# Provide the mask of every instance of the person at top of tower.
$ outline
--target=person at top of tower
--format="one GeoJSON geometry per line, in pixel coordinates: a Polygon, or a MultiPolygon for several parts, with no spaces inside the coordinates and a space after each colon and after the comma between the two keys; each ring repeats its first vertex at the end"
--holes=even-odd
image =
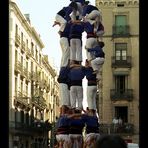
{"type": "Polygon", "coordinates": [[[85,1],[83,7],[82,17],[83,21],[88,21],[92,24],[94,24],[96,22],[97,24],[98,26],[101,20],[101,13],[97,7],[90,4],[89,5],[89,1],[85,1]]]}
{"type": "Polygon", "coordinates": [[[69,22],[71,19],[70,15],[73,11],[77,11],[77,4],[75,2],[71,2],[68,6],[64,7],[59,11],[57,13],[55,17],[55,20],[53,26],[52,24],[53,28],[55,25],[59,25],[60,26],[59,33],[59,35],[62,31],[63,32],[67,22],[69,22]]]}
{"type": "Polygon", "coordinates": [[[82,18],[83,6],[85,2],[85,0],[69,0],[76,3],[78,8],[77,10],[79,13],[79,18],[81,21],[82,18]]]}

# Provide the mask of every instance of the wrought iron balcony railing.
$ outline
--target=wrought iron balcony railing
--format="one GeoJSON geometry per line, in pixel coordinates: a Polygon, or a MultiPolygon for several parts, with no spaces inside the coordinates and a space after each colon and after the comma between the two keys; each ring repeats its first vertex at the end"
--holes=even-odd
{"type": "Polygon", "coordinates": [[[133,97],[133,89],[119,89],[121,90],[115,89],[111,89],[110,92],[110,97],[112,101],[119,100],[123,100],[132,101],[133,97]]]}
{"type": "Polygon", "coordinates": [[[50,131],[51,129],[51,124],[45,121],[44,123],[44,121],[42,122],[38,121],[40,122],[34,122],[31,124],[19,122],[13,121],[9,121],[9,127],[10,131],[14,130],[12,131],[16,130],[16,132],[23,133],[25,132],[29,134],[29,132],[31,136],[32,132],[37,132],[50,131]]]}
{"type": "Polygon", "coordinates": [[[134,134],[134,125],[130,123],[125,123],[121,125],[119,124],[100,124],[100,134],[126,134],[124,135],[128,134],[128,135],[132,134],[130,135],[134,134]]]}
{"type": "Polygon", "coordinates": [[[117,67],[126,68],[131,68],[131,56],[112,56],[112,67],[117,68],[117,67]]]}
{"type": "Polygon", "coordinates": [[[113,25],[113,37],[128,37],[130,34],[130,29],[129,25],[125,25],[121,26],[123,25],[117,26],[118,25],[113,25]]]}
{"type": "Polygon", "coordinates": [[[20,35],[16,34],[15,37],[15,45],[18,46],[20,45],[20,35]]]}
{"type": "Polygon", "coordinates": [[[37,106],[43,109],[45,109],[47,107],[46,102],[44,98],[40,96],[36,96],[32,97],[32,103],[37,106]]]}

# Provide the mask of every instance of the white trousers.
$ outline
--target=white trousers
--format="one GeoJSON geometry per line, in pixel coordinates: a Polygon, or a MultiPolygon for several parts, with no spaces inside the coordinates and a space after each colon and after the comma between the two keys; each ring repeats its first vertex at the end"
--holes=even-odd
{"type": "Polygon", "coordinates": [[[83,107],[82,103],[83,101],[83,87],[81,86],[71,86],[70,89],[70,103],[72,108],[74,108],[78,107],[80,109],[84,108],[83,107]]]}
{"type": "Polygon", "coordinates": [[[96,100],[97,90],[97,86],[87,86],[87,101],[89,109],[93,109],[96,110],[96,100]]]}
{"type": "MultiPolygon", "coordinates": [[[[92,37],[93,38],[90,38],[86,39],[86,46],[85,44],[86,48],[87,48],[90,49],[95,47],[98,43],[97,44],[97,39],[92,37]]],[[[86,56],[88,60],[89,61],[93,59],[94,57],[92,53],[87,51],[87,49],[86,50],[86,56]]]]}
{"type": "Polygon", "coordinates": [[[65,134],[58,134],[60,135],[56,135],[56,139],[58,143],[61,141],[63,141],[63,148],[69,148],[68,144],[69,146],[70,144],[70,139],[68,133],[67,135],[65,134]]]}
{"type": "Polygon", "coordinates": [[[68,64],[68,62],[70,58],[70,49],[69,45],[68,38],[64,37],[61,37],[60,40],[60,44],[62,51],[61,64],[60,66],[62,67],[66,67],[68,64]]]}
{"type": "Polygon", "coordinates": [[[100,11],[96,10],[93,10],[91,13],[87,14],[86,13],[85,20],[91,23],[92,24],[94,24],[96,22],[99,24],[101,13],[100,15],[100,11]],[[92,21],[92,19],[93,19],[93,20],[92,21]]]}
{"type": "Polygon", "coordinates": [[[70,42],[70,60],[82,61],[82,47],[81,40],[79,39],[71,39],[70,42]]]}
{"type": "Polygon", "coordinates": [[[69,134],[69,135],[71,142],[72,146],[71,144],[71,148],[82,148],[82,135],[80,134],[69,134]]]}
{"type": "Polygon", "coordinates": [[[68,89],[68,85],[64,83],[59,83],[59,91],[60,101],[61,99],[60,103],[61,107],[63,105],[65,105],[69,106],[70,104],[70,91],[68,89]]]}
{"type": "Polygon", "coordinates": [[[97,70],[99,72],[101,68],[104,63],[104,61],[105,59],[101,57],[98,57],[96,58],[91,61],[91,65],[94,71],[97,70]]]}
{"type": "Polygon", "coordinates": [[[57,13],[55,18],[56,22],[59,22],[60,23],[60,27],[59,31],[64,31],[67,21],[61,16],[58,14],[57,13]]]}

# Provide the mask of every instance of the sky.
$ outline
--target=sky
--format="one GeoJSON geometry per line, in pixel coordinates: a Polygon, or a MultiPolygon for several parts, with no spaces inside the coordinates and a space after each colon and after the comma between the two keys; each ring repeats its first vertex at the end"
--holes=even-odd
{"type": "MultiPolygon", "coordinates": [[[[55,67],[59,70],[60,61],[61,57],[61,50],[59,42],[59,36],[58,34],[59,26],[52,27],[53,24],[55,19],[56,14],[62,7],[67,6],[70,2],[70,0],[15,0],[18,6],[23,14],[30,14],[31,25],[34,27],[38,34],[40,34],[42,40],[45,46],[43,49],[43,54],[47,54],[49,58],[49,59],[53,61],[55,67]]],[[[94,5],[95,5],[95,0],[90,0],[90,3],[94,5]]],[[[84,41],[85,43],[85,38],[84,41]]]]}
{"type": "MultiPolygon", "coordinates": [[[[50,64],[55,67],[56,70],[59,70],[60,66],[61,56],[61,50],[59,40],[60,39],[58,34],[59,26],[52,27],[53,24],[55,19],[56,13],[65,6],[69,5],[70,1],[71,0],[15,0],[15,1],[19,8],[23,15],[24,14],[30,14],[31,25],[34,27],[38,34],[40,34],[41,39],[43,42],[45,46],[43,49],[43,54],[47,54],[48,55],[50,64]]],[[[83,89],[84,89],[83,93],[84,95],[83,100],[83,104],[84,110],[87,106],[86,95],[86,79],[84,79],[83,84],[83,89]]],[[[82,48],[83,54],[83,59],[85,59],[86,54],[84,49],[83,50],[82,48]]],[[[95,5],[95,0],[89,0],[90,2],[90,4],[95,5]]],[[[83,47],[84,48],[85,43],[85,38],[83,35],[83,47]]]]}

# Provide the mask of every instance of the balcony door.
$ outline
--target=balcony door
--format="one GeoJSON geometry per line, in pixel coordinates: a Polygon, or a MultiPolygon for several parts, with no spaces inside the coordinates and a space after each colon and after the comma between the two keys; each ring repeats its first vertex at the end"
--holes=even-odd
{"type": "Polygon", "coordinates": [[[115,117],[119,118],[117,119],[121,118],[123,122],[123,123],[127,123],[128,121],[128,107],[126,106],[115,106],[115,117]]]}
{"type": "Polygon", "coordinates": [[[125,15],[115,15],[115,22],[116,30],[116,34],[125,34],[126,33],[127,21],[127,16],[125,15]]]}
{"type": "Polygon", "coordinates": [[[127,88],[127,80],[126,75],[116,75],[115,78],[115,87],[116,91],[120,94],[124,94],[127,88]]]}
{"type": "Polygon", "coordinates": [[[116,43],[115,46],[115,53],[116,61],[127,60],[127,43],[116,43]]]}

